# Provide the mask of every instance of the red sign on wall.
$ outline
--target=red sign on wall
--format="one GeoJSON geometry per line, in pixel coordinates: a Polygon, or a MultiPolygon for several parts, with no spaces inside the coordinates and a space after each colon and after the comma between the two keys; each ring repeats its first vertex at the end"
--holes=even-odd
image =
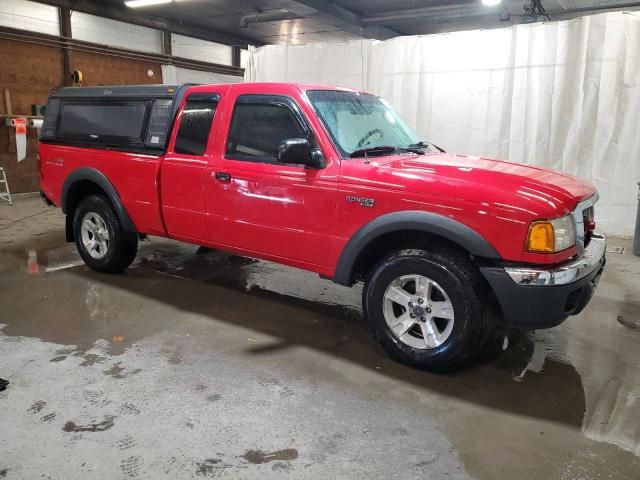
{"type": "Polygon", "coordinates": [[[25,118],[16,118],[11,120],[12,125],[16,127],[16,134],[26,134],[26,132],[27,122],[25,118]]]}
{"type": "Polygon", "coordinates": [[[11,125],[16,128],[16,146],[17,160],[22,161],[26,156],[26,144],[27,122],[26,118],[15,118],[11,120],[11,125]]]}

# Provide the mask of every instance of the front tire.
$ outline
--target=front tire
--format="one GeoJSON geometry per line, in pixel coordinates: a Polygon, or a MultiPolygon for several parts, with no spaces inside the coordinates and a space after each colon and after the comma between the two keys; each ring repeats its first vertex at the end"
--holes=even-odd
{"type": "Polygon", "coordinates": [[[458,370],[474,357],[484,342],[489,325],[485,313],[485,293],[481,278],[467,257],[454,250],[443,246],[434,251],[411,249],[402,250],[389,255],[374,267],[366,280],[363,292],[363,308],[365,316],[376,340],[391,357],[408,366],[434,372],[442,372],[458,370]]]}
{"type": "Polygon", "coordinates": [[[77,248],[84,262],[94,270],[105,273],[115,273],[120,272],[129,266],[135,258],[137,251],[138,240],[136,235],[125,232],[116,213],[107,198],[101,195],[91,195],[84,198],[74,212],[73,222],[74,236],[77,248]]]}

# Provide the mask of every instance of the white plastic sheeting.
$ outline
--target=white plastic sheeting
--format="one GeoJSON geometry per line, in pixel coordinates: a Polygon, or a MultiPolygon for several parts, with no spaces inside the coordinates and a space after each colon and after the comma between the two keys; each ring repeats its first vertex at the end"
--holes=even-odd
{"type": "Polygon", "coordinates": [[[60,31],[59,24],[58,11],[57,7],[41,4],[26,0],[0,0],[0,25],[8,27],[39,32],[51,35],[59,35],[60,31]]]}
{"type": "Polygon", "coordinates": [[[162,31],[93,15],[77,11],[73,11],[71,15],[71,27],[74,38],[85,41],[123,48],[159,54],[162,53],[163,38],[162,31]]]}
{"type": "Polygon", "coordinates": [[[173,84],[192,83],[207,84],[230,83],[240,83],[244,81],[243,77],[188,69],[177,67],[173,65],[162,65],[162,76],[164,84],[173,84]]]}
{"type": "Polygon", "coordinates": [[[640,166],[640,15],[620,12],[597,15],[568,21],[518,26],[504,29],[397,38],[382,42],[365,40],[339,44],[275,45],[251,49],[245,77],[246,81],[289,81],[339,85],[364,89],[387,98],[424,139],[432,141],[447,150],[504,159],[563,170],[590,181],[598,187],[601,196],[596,215],[599,227],[609,234],[629,235],[633,234],[640,166]]]}
{"type": "Polygon", "coordinates": [[[177,57],[181,57],[225,65],[232,65],[232,47],[230,46],[184,36],[175,33],[171,35],[172,49],[172,54],[177,57]]]}

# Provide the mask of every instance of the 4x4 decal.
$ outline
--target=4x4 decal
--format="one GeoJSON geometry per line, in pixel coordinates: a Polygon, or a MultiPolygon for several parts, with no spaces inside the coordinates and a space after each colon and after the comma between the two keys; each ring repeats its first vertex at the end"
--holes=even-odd
{"type": "Polygon", "coordinates": [[[356,203],[363,207],[372,208],[375,206],[375,199],[362,197],[357,197],[348,195],[345,200],[349,203],[356,203]]]}

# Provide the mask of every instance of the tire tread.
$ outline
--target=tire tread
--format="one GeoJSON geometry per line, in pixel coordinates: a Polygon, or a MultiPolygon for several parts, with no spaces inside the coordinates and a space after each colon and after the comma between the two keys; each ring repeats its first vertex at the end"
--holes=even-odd
{"type": "Polygon", "coordinates": [[[488,287],[468,256],[454,249],[438,245],[437,248],[428,250],[421,248],[408,248],[396,251],[385,257],[371,269],[365,280],[365,287],[363,291],[363,309],[367,323],[377,343],[394,359],[412,367],[437,373],[451,372],[464,368],[480,351],[489,335],[490,330],[490,316],[486,313],[487,303],[482,300],[488,295],[488,287]],[[398,261],[412,258],[425,259],[444,268],[456,277],[462,284],[470,287],[474,294],[464,298],[470,303],[469,307],[471,311],[478,313],[469,324],[470,331],[466,336],[467,340],[463,348],[458,348],[457,353],[444,360],[425,362],[415,358],[408,357],[406,353],[391,345],[385,335],[370,317],[368,296],[373,283],[381,272],[398,261]]]}
{"type": "Polygon", "coordinates": [[[137,253],[138,240],[136,235],[129,234],[125,232],[115,210],[106,196],[98,194],[93,194],[85,197],[75,210],[73,220],[74,236],[78,250],[84,262],[92,269],[104,273],[120,273],[133,262],[137,253]],[[103,217],[110,231],[110,249],[113,249],[106,259],[94,259],[84,251],[80,231],[80,221],[87,211],[94,211],[103,217]]]}

